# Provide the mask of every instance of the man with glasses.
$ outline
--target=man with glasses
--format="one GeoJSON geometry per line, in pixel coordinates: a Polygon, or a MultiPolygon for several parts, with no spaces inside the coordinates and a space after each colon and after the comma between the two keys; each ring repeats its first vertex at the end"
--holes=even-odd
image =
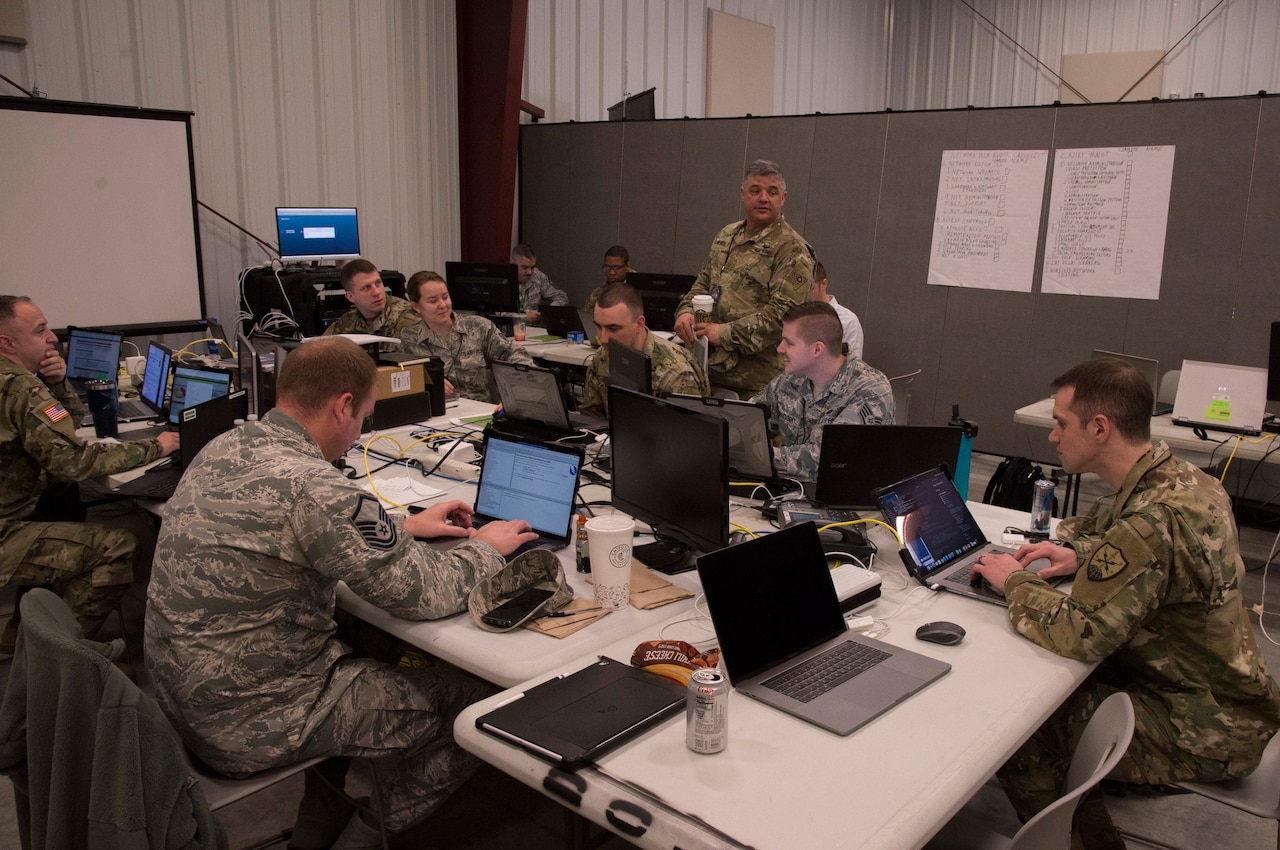
{"type": "Polygon", "coordinates": [[[603,262],[604,282],[590,293],[584,304],[584,310],[592,311],[606,287],[614,283],[625,281],[629,273],[633,270],[630,263],[628,250],[624,246],[615,245],[607,249],[603,262]]]}

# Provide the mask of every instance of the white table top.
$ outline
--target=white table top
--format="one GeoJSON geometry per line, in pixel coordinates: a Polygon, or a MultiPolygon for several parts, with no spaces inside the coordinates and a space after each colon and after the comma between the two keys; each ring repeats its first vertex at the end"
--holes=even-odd
{"type": "Polygon", "coordinates": [[[562,340],[551,342],[542,342],[536,341],[531,338],[539,334],[538,329],[530,329],[529,338],[526,342],[519,343],[529,355],[537,359],[577,366],[586,366],[597,350],[586,343],[575,343],[562,340]]]}
{"type": "MultiPolygon", "coordinates": [[[[612,818],[634,826],[627,838],[643,847],[669,846],[673,834],[685,848],[735,846],[734,841],[755,847],[851,847],[893,850],[921,846],[994,772],[1085,677],[1091,666],[1054,655],[1013,632],[1003,607],[908,585],[895,553],[880,564],[885,578],[885,594],[867,613],[890,618],[890,630],[881,639],[949,662],[952,672],[848,737],[839,737],[745,697],[730,694],[728,749],[716,755],[699,755],[686,749],[683,713],[601,758],[599,765],[578,770],[573,783],[584,789],[578,812],[607,828],[612,818]],[[914,630],[933,619],[960,623],[968,631],[963,643],[948,648],[916,640],[914,630]],[[621,799],[648,812],[652,824],[643,835],[634,835],[637,821],[613,802],[621,799]]],[[[546,763],[475,728],[475,719],[515,695],[514,689],[467,708],[455,722],[455,736],[463,747],[545,794],[544,779],[555,772],[546,763]]],[[[988,536],[998,540],[1005,525],[1026,526],[1027,513],[969,503],[988,536]]],[[[670,617],[665,637],[685,639],[702,649],[710,647],[709,624],[677,623],[670,617]]],[[[659,628],[635,633],[604,648],[603,654],[625,662],[638,642],[656,637],[659,628]]],[[[876,527],[872,535],[886,554],[896,550],[887,533],[876,527]]],[[[580,669],[595,656],[590,654],[557,668],[558,674],[580,669]]]]}

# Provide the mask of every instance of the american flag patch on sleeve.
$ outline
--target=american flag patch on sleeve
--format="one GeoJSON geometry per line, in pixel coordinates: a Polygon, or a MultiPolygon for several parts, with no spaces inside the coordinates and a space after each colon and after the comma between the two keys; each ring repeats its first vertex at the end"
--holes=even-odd
{"type": "Polygon", "coordinates": [[[43,409],[43,412],[50,421],[54,423],[58,422],[70,415],[60,402],[54,402],[43,409]]]}

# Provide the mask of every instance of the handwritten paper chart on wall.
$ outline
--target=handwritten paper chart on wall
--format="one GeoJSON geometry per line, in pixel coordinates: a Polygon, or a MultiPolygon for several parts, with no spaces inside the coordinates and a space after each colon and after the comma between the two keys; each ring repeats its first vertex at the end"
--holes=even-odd
{"type": "Polygon", "coordinates": [[[1145,299],[1159,299],[1175,146],[1067,149],[1056,151],[1044,258],[1042,292],[1145,299]]]}
{"type": "Polygon", "coordinates": [[[934,224],[928,284],[1031,292],[1048,156],[1047,150],[952,150],[943,152],[934,224]]]}

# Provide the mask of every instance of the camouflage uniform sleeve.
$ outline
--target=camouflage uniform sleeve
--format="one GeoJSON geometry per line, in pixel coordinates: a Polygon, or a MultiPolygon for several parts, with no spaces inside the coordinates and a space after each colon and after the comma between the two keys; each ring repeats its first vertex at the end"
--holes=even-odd
{"type": "Polygon", "coordinates": [[[1006,585],[1010,621],[1016,630],[1037,644],[1066,657],[1092,662],[1104,659],[1129,642],[1158,607],[1169,583],[1168,566],[1174,543],[1169,531],[1172,521],[1162,506],[1154,505],[1150,509],[1118,519],[1089,549],[1089,555],[1077,554],[1080,565],[1070,595],[1061,593],[1027,571],[1014,572],[1006,585]]]}
{"type": "Polygon", "coordinates": [[[85,407],[68,379],[64,378],[60,383],[49,388],[53,394],[63,405],[71,415],[73,422],[78,422],[82,420],[86,413],[85,407]]]}
{"type": "Polygon", "coordinates": [[[333,322],[325,329],[322,335],[328,336],[343,333],[349,333],[354,327],[354,318],[358,313],[357,309],[353,307],[333,322]]]}
{"type": "Polygon", "coordinates": [[[693,313],[692,300],[695,295],[711,295],[712,281],[715,274],[716,265],[723,262],[723,252],[719,250],[719,246],[728,229],[738,227],[736,223],[724,229],[713,239],[712,245],[696,279],[690,289],[680,301],[677,308],[677,315],[684,313],[693,313]]]}
{"type": "Polygon", "coordinates": [[[812,286],[813,264],[807,244],[797,236],[776,247],[772,262],[770,275],[765,287],[766,298],[755,312],[721,325],[720,330],[721,346],[729,351],[736,351],[742,354],[752,354],[777,345],[781,326],[781,317],[788,309],[806,299],[812,286]]]}
{"type": "Polygon", "coordinates": [[[324,575],[343,581],[360,597],[397,616],[416,620],[441,618],[465,609],[468,592],[476,583],[501,569],[505,560],[495,549],[479,541],[466,541],[445,552],[438,552],[403,531],[401,519],[390,517],[374,496],[335,474],[312,479],[290,509],[289,521],[308,562],[324,575]]]}
{"type": "Polygon", "coordinates": [[[603,346],[595,352],[588,365],[584,385],[583,400],[579,408],[580,412],[593,416],[607,416],[607,377],[608,373],[607,346],[603,346]]]}
{"type": "Polygon", "coordinates": [[[709,382],[705,373],[688,350],[682,346],[650,334],[646,340],[645,353],[649,356],[652,378],[652,389],[655,394],[666,393],[706,396],[710,394],[709,382]]]}
{"type": "Polygon", "coordinates": [[[426,326],[419,316],[419,320],[405,327],[399,335],[401,342],[400,351],[405,354],[424,357],[433,355],[430,348],[424,343],[426,326]]]}
{"type": "Polygon", "coordinates": [[[382,335],[400,338],[406,329],[420,322],[420,316],[413,308],[411,303],[405,300],[396,298],[388,307],[388,312],[382,335]]]}
{"type": "Polygon", "coordinates": [[[520,305],[522,310],[535,310],[544,303],[554,306],[564,306],[568,304],[568,297],[566,293],[557,287],[541,269],[535,269],[533,276],[525,289],[520,292],[520,305]]]}

